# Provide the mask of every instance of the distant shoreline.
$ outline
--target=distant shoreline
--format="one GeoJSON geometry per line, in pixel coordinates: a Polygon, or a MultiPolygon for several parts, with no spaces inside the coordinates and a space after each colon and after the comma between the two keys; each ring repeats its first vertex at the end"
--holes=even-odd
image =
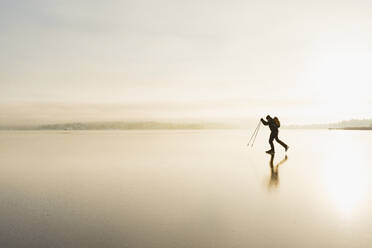
{"type": "Polygon", "coordinates": [[[330,130],[362,130],[367,131],[372,130],[372,127],[345,127],[343,128],[327,128],[330,130]]]}
{"type": "MultiPolygon", "coordinates": [[[[61,123],[38,125],[0,125],[0,131],[54,131],[52,130],[61,131],[78,131],[87,130],[85,131],[94,130],[98,131],[101,130],[219,130],[233,130],[252,129],[252,123],[238,122],[233,123],[225,122],[186,122],[178,121],[172,122],[150,121],[128,121],[108,122],[102,121],[104,122],[79,122],[61,123]]],[[[282,129],[289,130],[291,129],[296,130],[372,130],[372,126],[354,125],[356,126],[350,125],[340,126],[340,124],[316,124],[312,125],[287,125],[282,126],[282,129]]]]}
{"type": "Polygon", "coordinates": [[[103,130],[196,130],[219,129],[239,129],[239,127],[232,125],[220,123],[198,123],[156,122],[93,122],[89,123],[75,122],[73,123],[53,124],[29,126],[0,126],[0,130],[7,131],[54,131],[52,130],[61,131],[80,131],[87,130],[85,131],[93,130],[91,131],[98,130],[96,131],[103,130]]]}

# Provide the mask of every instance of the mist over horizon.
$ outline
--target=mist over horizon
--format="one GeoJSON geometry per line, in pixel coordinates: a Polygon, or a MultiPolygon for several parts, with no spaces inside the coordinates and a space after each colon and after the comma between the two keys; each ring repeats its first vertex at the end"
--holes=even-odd
{"type": "MultiPolygon", "coordinates": [[[[53,103],[49,104],[44,103],[32,104],[28,103],[18,104],[6,104],[0,105],[0,126],[10,128],[14,127],[33,128],[49,128],[58,127],[63,129],[64,125],[68,128],[75,127],[88,129],[98,127],[120,127],[125,129],[128,125],[132,128],[137,125],[139,127],[167,127],[174,128],[187,126],[212,127],[247,128],[256,124],[261,117],[265,118],[267,114],[279,117],[283,126],[298,127],[311,127],[346,126],[338,123],[345,122],[352,126],[369,126],[369,118],[348,118],[325,122],[317,121],[319,122],[294,118],[293,115],[280,115],[260,109],[252,109],[243,106],[242,102],[238,103],[233,101],[219,104],[208,102],[196,104],[177,103],[137,104],[70,104],[53,103]]],[[[266,101],[267,105],[273,104],[266,101]]]]}

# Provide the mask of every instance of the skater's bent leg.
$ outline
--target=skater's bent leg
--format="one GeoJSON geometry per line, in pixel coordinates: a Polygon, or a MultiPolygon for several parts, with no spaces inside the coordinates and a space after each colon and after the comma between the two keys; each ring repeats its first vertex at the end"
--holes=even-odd
{"type": "Polygon", "coordinates": [[[285,148],[289,147],[286,145],[288,144],[286,144],[277,137],[279,136],[276,136],[275,139],[277,142],[285,148]]]}

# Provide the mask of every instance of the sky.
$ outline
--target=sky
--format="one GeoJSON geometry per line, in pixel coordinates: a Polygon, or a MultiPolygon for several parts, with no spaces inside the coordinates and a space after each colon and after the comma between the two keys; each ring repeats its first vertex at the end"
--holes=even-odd
{"type": "Polygon", "coordinates": [[[372,17],[370,13],[372,2],[363,0],[343,1],[324,0],[320,1],[234,0],[191,0],[187,1],[171,0],[108,0],[104,1],[90,0],[1,0],[0,8],[0,123],[75,120],[158,119],[234,119],[259,118],[269,113],[278,116],[287,123],[322,123],[354,118],[372,118],[372,17]]]}

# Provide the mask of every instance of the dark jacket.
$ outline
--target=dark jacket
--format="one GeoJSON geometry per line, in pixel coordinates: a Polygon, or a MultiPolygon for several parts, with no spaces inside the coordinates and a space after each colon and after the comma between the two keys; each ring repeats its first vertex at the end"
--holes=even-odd
{"type": "Polygon", "coordinates": [[[278,132],[278,128],[275,123],[273,119],[271,118],[268,119],[268,121],[265,121],[265,120],[261,118],[261,122],[266,126],[268,125],[272,133],[273,132],[278,132]]]}

